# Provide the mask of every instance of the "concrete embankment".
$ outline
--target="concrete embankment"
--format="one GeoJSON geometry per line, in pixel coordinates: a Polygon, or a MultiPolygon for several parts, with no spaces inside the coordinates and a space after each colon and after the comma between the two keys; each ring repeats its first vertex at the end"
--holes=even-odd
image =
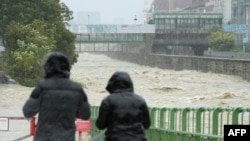
{"type": "Polygon", "coordinates": [[[152,67],[156,67],[164,69],[177,70],[175,71],[186,70],[194,70],[204,72],[210,72],[223,74],[230,75],[239,76],[246,80],[250,81],[250,60],[236,59],[211,58],[190,56],[184,56],[162,55],[158,55],[151,54],[146,51],[141,51],[140,53],[136,53],[116,52],[110,52],[105,54],[115,59],[126,61],[138,64],[152,67]]]}

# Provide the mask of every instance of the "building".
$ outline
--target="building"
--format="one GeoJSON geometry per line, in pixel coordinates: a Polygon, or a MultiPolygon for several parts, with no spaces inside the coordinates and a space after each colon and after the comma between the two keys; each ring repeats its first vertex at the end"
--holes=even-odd
{"type": "Polygon", "coordinates": [[[144,23],[145,24],[149,23],[150,20],[152,20],[152,10],[153,12],[152,4],[153,0],[144,0],[144,7],[143,11],[144,15],[143,19],[144,23]]]}
{"type": "Polygon", "coordinates": [[[155,11],[153,14],[153,20],[155,24],[155,28],[156,32],[155,37],[152,48],[152,53],[159,53],[175,55],[203,55],[204,51],[209,49],[208,42],[207,38],[209,34],[209,30],[214,27],[222,27],[222,20],[223,16],[222,13],[202,12],[179,12],[155,11]]]}
{"type": "Polygon", "coordinates": [[[192,2],[188,7],[184,9],[186,12],[207,12],[206,7],[206,2],[207,4],[208,0],[192,0],[192,2]]]}
{"type": "Polygon", "coordinates": [[[216,26],[219,27],[223,26],[222,25],[222,21],[223,15],[220,13],[202,13],[192,12],[194,13],[188,12],[189,13],[183,12],[170,12],[172,13],[166,12],[155,12],[154,15],[154,20],[156,27],[156,33],[159,32],[161,32],[170,29],[175,29],[173,30],[181,29],[194,30],[192,29],[201,30],[206,29],[210,29],[216,26]]]}
{"type": "Polygon", "coordinates": [[[246,43],[246,39],[250,38],[249,37],[250,28],[249,21],[249,6],[250,0],[232,0],[232,11],[231,20],[230,24],[234,24],[231,26],[237,27],[237,31],[235,31],[236,35],[236,41],[238,44],[245,43],[246,43]]]}
{"type": "Polygon", "coordinates": [[[154,8],[155,11],[169,11],[167,12],[179,11],[186,8],[187,7],[192,3],[192,0],[154,0],[152,4],[154,8]]]}
{"type": "Polygon", "coordinates": [[[250,40],[250,1],[248,4],[247,2],[246,9],[246,25],[249,25],[249,31],[246,36],[247,36],[247,41],[249,44],[250,40]]]}
{"type": "Polygon", "coordinates": [[[193,0],[189,7],[185,9],[185,11],[192,12],[204,12],[202,13],[209,12],[222,13],[223,15],[223,24],[224,30],[230,32],[235,32],[236,42],[238,44],[246,43],[246,41],[248,41],[250,29],[249,20],[249,6],[250,0],[193,0]]]}
{"type": "Polygon", "coordinates": [[[231,24],[246,24],[246,16],[247,12],[246,14],[247,5],[250,1],[250,0],[232,0],[232,17],[231,15],[232,19],[231,24]]]}
{"type": "Polygon", "coordinates": [[[230,23],[231,19],[232,11],[231,6],[232,8],[232,1],[230,0],[215,0],[214,11],[215,12],[222,12],[223,14],[223,23],[226,24],[230,23]]]}
{"type": "Polygon", "coordinates": [[[231,0],[193,0],[193,1],[188,8],[185,9],[186,12],[204,12],[202,13],[208,12],[223,13],[223,24],[226,24],[230,22],[231,18],[231,0]]]}
{"type": "Polygon", "coordinates": [[[181,11],[189,6],[192,2],[192,0],[145,0],[144,3],[145,3],[144,14],[144,24],[146,24],[152,22],[152,13],[154,13],[156,11],[165,11],[172,12],[181,11]]]}

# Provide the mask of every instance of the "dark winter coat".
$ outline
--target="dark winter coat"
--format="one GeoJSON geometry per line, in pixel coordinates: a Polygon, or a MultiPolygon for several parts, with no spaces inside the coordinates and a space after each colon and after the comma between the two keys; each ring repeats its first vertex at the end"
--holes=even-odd
{"type": "MultiPolygon", "coordinates": [[[[75,122],[76,118],[78,118],[86,120],[90,118],[90,108],[87,97],[81,85],[80,84],[69,79],[69,70],[68,66],[64,64],[59,61],[52,54],[52,60],[46,60],[48,66],[44,65],[45,73],[45,79],[40,82],[34,89],[31,94],[29,98],[26,102],[23,107],[23,113],[25,117],[29,118],[34,116],[38,113],[38,119],[36,127],[36,132],[34,137],[34,141],[75,141],[75,122]]],[[[53,54],[57,57],[58,54],[53,54]]]]}
{"type": "Polygon", "coordinates": [[[147,105],[145,101],[142,97],[138,95],[133,92],[133,84],[128,73],[124,72],[116,72],[110,79],[106,88],[109,91],[110,95],[103,99],[99,110],[99,114],[96,122],[96,126],[100,129],[106,129],[105,136],[105,141],[146,141],[145,132],[144,130],[150,128],[150,120],[149,111],[147,105]]]}
{"type": "Polygon", "coordinates": [[[78,84],[68,79],[56,78],[51,78],[53,79],[48,79],[38,84],[25,104],[23,108],[23,112],[25,117],[29,118],[39,113],[38,117],[38,121],[36,127],[36,132],[34,137],[34,141],[75,141],[75,118],[80,118],[86,120],[90,118],[90,110],[87,98],[81,86],[78,84]]]}

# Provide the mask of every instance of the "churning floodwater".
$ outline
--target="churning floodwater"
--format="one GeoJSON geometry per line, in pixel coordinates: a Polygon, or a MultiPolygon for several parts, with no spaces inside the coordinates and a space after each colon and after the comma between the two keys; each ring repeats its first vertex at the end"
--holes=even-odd
{"type": "MultiPolygon", "coordinates": [[[[227,107],[250,107],[250,82],[246,81],[239,77],[212,73],[205,73],[187,70],[183,71],[166,70],[157,68],[152,68],[131,63],[119,61],[113,59],[101,54],[79,53],[78,62],[73,65],[71,72],[71,79],[80,82],[83,86],[86,93],[87,93],[90,104],[99,106],[103,98],[108,95],[107,91],[105,89],[108,80],[115,71],[125,71],[129,73],[134,83],[134,88],[135,92],[144,97],[147,102],[149,107],[227,107]]],[[[0,117],[23,117],[22,111],[22,107],[24,103],[29,96],[33,88],[23,86],[16,84],[10,84],[8,85],[0,84],[0,117]]],[[[24,120],[22,121],[16,120],[10,122],[10,130],[7,132],[0,132],[0,137],[9,140],[13,140],[23,136],[29,134],[29,120],[24,120]]],[[[32,136],[23,140],[24,141],[32,141],[32,136]]]]}
{"type": "Polygon", "coordinates": [[[126,71],[130,74],[134,84],[135,92],[143,96],[147,101],[149,106],[156,107],[184,107],[188,106],[193,107],[218,107],[216,106],[229,107],[250,106],[250,82],[246,81],[239,77],[220,74],[209,73],[205,73],[187,70],[183,71],[166,70],[157,68],[152,68],[131,63],[114,60],[102,54],[96,54],[80,53],[78,63],[75,64],[72,69],[72,78],[77,81],[82,83],[87,93],[92,104],[99,105],[102,98],[107,95],[107,91],[105,89],[107,82],[111,75],[116,71],[126,71]]]}

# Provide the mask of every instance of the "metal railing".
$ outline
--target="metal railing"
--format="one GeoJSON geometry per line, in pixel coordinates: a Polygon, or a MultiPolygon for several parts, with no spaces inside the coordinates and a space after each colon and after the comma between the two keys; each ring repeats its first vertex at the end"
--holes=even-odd
{"type": "MultiPolygon", "coordinates": [[[[250,125],[250,108],[236,107],[238,108],[209,108],[201,107],[199,108],[150,108],[151,124],[150,129],[146,130],[146,134],[148,141],[209,141],[223,141],[224,125],[236,125],[241,124],[250,125]]],[[[92,114],[91,118],[92,120],[90,133],[92,137],[92,141],[104,141],[104,131],[97,129],[95,125],[95,120],[98,115],[99,110],[99,106],[92,106],[91,109],[92,114]]]]}
{"type": "MultiPolygon", "coordinates": [[[[250,107],[224,108],[219,107],[215,108],[207,108],[203,107],[197,108],[153,108],[150,108],[151,127],[146,130],[147,141],[223,141],[224,129],[224,125],[250,125],[250,107]]],[[[90,130],[87,131],[90,137],[90,141],[104,141],[105,135],[104,136],[105,130],[100,130],[95,126],[96,119],[99,113],[99,106],[91,106],[91,111],[90,130]]],[[[20,140],[35,135],[35,118],[32,118],[30,122],[30,135],[17,139],[20,140]]],[[[24,120],[24,117],[8,117],[8,120],[24,120]]]]}
{"type": "MultiPolygon", "coordinates": [[[[0,132],[3,131],[8,131],[10,130],[9,123],[10,119],[11,121],[16,120],[20,120],[24,121],[28,120],[30,125],[29,132],[30,130],[29,134],[24,136],[20,137],[17,138],[12,140],[13,141],[19,141],[24,140],[33,136],[34,136],[35,132],[35,122],[36,118],[34,117],[30,117],[32,118],[28,119],[24,117],[19,117],[13,116],[11,117],[0,117],[0,132]]],[[[4,138],[3,136],[2,138],[4,138]]]]}

